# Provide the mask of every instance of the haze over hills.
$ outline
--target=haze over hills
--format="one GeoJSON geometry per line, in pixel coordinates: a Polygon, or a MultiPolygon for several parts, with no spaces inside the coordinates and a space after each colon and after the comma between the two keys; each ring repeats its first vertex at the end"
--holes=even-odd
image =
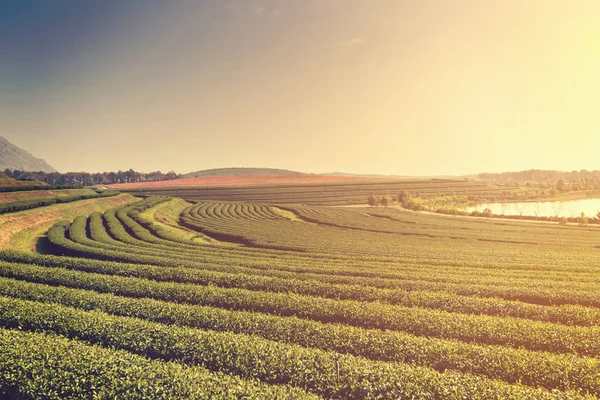
{"type": "Polygon", "coordinates": [[[49,165],[45,160],[35,157],[28,152],[14,145],[0,135],[0,170],[10,169],[12,170],[33,171],[56,172],[56,169],[49,165]]]}

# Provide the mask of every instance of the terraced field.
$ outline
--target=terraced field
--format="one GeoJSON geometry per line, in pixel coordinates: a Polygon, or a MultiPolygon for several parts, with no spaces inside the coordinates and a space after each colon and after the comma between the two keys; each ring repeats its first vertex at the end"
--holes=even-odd
{"type": "Polygon", "coordinates": [[[38,200],[50,198],[59,198],[63,197],[92,195],[97,192],[91,189],[63,189],[61,190],[46,190],[24,191],[4,192],[0,192],[0,204],[31,200],[38,200]]]}
{"type": "Polygon", "coordinates": [[[119,191],[109,190],[99,192],[89,189],[84,189],[78,190],[39,191],[30,191],[20,192],[0,193],[0,197],[4,197],[7,202],[0,202],[0,214],[10,213],[32,209],[47,206],[54,204],[65,203],[88,199],[112,197],[118,195],[119,191]],[[11,201],[11,199],[20,199],[16,200],[11,201]]]}
{"type": "Polygon", "coordinates": [[[47,233],[53,255],[5,251],[0,254],[0,372],[1,394],[37,396],[50,388],[59,396],[90,398],[92,393],[120,397],[206,398],[457,399],[591,399],[600,397],[600,269],[598,229],[452,218],[381,209],[265,205],[253,203],[205,201],[195,204],[167,197],[151,197],[137,202],[56,224],[47,233]]]}
{"type": "Polygon", "coordinates": [[[58,221],[66,219],[70,220],[81,214],[88,213],[95,211],[103,211],[110,208],[130,203],[134,198],[126,194],[121,195],[83,200],[37,207],[23,211],[7,213],[0,215],[0,249],[16,249],[26,251],[30,251],[38,244],[42,245],[38,238],[44,235],[47,230],[58,221]]]}

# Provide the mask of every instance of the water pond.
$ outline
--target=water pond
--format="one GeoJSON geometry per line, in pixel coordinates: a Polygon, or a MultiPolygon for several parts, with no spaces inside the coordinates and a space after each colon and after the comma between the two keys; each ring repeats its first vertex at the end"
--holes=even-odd
{"type": "Polygon", "coordinates": [[[600,199],[581,199],[577,200],[544,202],[504,203],[486,203],[471,207],[467,207],[466,211],[470,212],[475,210],[482,211],[488,207],[494,214],[503,215],[543,216],[548,217],[558,216],[559,217],[578,217],[582,212],[589,217],[595,217],[600,210],[600,199]]]}

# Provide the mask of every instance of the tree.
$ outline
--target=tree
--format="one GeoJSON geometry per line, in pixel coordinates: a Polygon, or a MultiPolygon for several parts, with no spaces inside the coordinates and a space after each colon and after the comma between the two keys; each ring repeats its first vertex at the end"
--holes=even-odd
{"type": "Polygon", "coordinates": [[[405,191],[401,191],[398,196],[398,202],[401,204],[403,204],[406,200],[408,197],[407,193],[405,191]]]}
{"type": "Polygon", "coordinates": [[[178,178],[178,174],[173,171],[170,171],[164,175],[164,178],[167,180],[173,180],[178,178]]]}
{"type": "Polygon", "coordinates": [[[380,198],[379,202],[382,206],[387,207],[391,201],[391,197],[389,195],[385,195],[380,198]]]}
{"type": "Polygon", "coordinates": [[[580,216],[578,219],[579,225],[582,226],[587,226],[589,221],[588,217],[585,216],[584,212],[581,212],[580,216]]]}
{"type": "Polygon", "coordinates": [[[377,196],[375,194],[371,194],[368,199],[368,202],[369,206],[377,206],[379,201],[378,200],[377,196]]]}
{"type": "Polygon", "coordinates": [[[566,186],[564,181],[563,179],[559,179],[556,185],[556,189],[560,192],[564,192],[566,190],[566,186]]]}

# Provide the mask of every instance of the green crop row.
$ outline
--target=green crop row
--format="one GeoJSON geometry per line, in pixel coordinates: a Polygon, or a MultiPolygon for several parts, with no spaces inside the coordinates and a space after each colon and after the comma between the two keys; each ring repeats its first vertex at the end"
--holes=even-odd
{"type": "Polygon", "coordinates": [[[26,200],[0,204],[0,214],[22,211],[54,204],[65,203],[94,198],[110,197],[118,195],[119,191],[105,191],[100,193],[74,195],[52,198],[26,200]]]}
{"type": "Polygon", "coordinates": [[[130,399],[238,399],[316,399],[317,397],[288,386],[274,386],[209,371],[201,367],[191,367],[172,362],[155,361],[121,350],[112,350],[52,335],[0,329],[0,397],[8,399],[130,399]]]}
{"type": "MultiPolygon", "coordinates": [[[[542,255],[552,255],[553,262],[558,262],[558,266],[592,266],[597,269],[598,263],[593,247],[597,244],[593,229],[569,229],[569,234],[557,227],[538,224],[523,230],[523,224],[502,222],[485,224],[481,221],[462,218],[455,219],[428,215],[416,215],[396,210],[347,209],[342,213],[332,207],[332,211],[325,211],[315,224],[272,219],[257,220],[231,217],[228,213],[231,209],[231,203],[202,201],[181,213],[182,224],[210,235],[224,235],[223,239],[265,248],[286,248],[309,252],[340,253],[362,255],[424,257],[446,257],[461,250],[460,257],[470,261],[491,260],[505,264],[514,263],[539,263],[542,255]],[[520,248],[518,253],[510,252],[516,245],[520,248]],[[578,251],[578,258],[572,258],[574,249],[578,251]]],[[[285,207],[298,215],[308,207],[285,207]]]]}
{"type": "MultiPolygon", "coordinates": [[[[142,212],[163,203],[162,203],[157,203],[150,207],[145,207],[144,210],[133,210],[128,213],[129,217],[130,217],[149,231],[150,233],[159,238],[169,241],[171,245],[174,243],[193,245],[195,243],[188,239],[184,239],[179,235],[175,233],[171,230],[167,229],[160,225],[154,223],[154,219],[146,216],[142,216],[142,212]]],[[[166,197],[167,202],[173,198],[166,197]]]]}
{"type": "MultiPolygon", "coordinates": [[[[240,224],[240,220],[228,221],[224,218],[213,218],[204,212],[202,216],[198,213],[214,204],[205,202],[196,204],[183,211],[181,215],[182,223],[190,228],[215,234],[222,232],[228,232],[231,237],[239,237],[239,240],[244,240],[242,227],[246,226],[246,232],[249,228],[249,223],[240,224]]],[[[301,233],[311,224],[280,224],[275,227],[264,223],[263,224],[253,225],[258,238],[263,234],[267,234],[269,230],[273,230],[281,236],[290,232],[290,240],[295,244],[298,240],[297,234],[301,233]]],[[[514,261],[510,263],[502,263],[503,267],[512,269],[545,270],[557,271],[557,268],[547,265],[534,265],[519,263],[515,265],[514,261]]],[[[437,217],[432,221],[432,216],[425,216],[437,225],[443,222],[439,228],[445,231],[452,229],[464,229],[464,221],[454,221],[446,222],[443,218],[437,217]],[[452,224],[459,224],[458,228],[452,224]]],[[[489,265],[476,258],[470,258],[468,262],[487,269],[495,269],[499,267],[497,258],[493,264],[489,265]]],[[[590,272],[590,265],[576,267],[564,265],[560,265],[560,271],[573,270],[590,272]]],[[[484,237],[491,233],[489,229],[481,232],[481,224],[469,221],[467,226],[469,230],[477,228],[484,237]]],[[[369,253],[353,254],[355,260],[370,260],[374,259],[369,253]]],[[[420,263],[433,266],[439,264],[441,260],[421,258],[420,263]]],[[[384,256],[378,253],[376,260],[388,259],[390,263],[397,262],[401,259],[397,257],[384,256]]],[[[350,261],[347,256],[327,252],[324,256],[328,259],[343,257],[346,262],[350,261]]],[[[454,260],[446,260],[442,262],[458,266],[462,265],[465,261],[454,260]]],[[[421,217],[409,216],[412,218],[422,224],[421,217]]],[[[315,238],[308,238],[306,243],[315,242],[315,238]]],[[[352,240],[365,240],[360,235],[352,240]]],[[[360,212],[354,211],[355,216],[360,217],[360,212]]],[[[434,228],[432,224],[428,222],[428,228],[434,228]]],[[[563,232],[559,232],[561,240],[563,232]]],[[[586,235],[593,239],[592,235],[586,235]]],[[[274,236],[275,240],[281,240],[274,236]]],[[[502,232],[499,228],[495,230],[502,232]]],[[[378,218],[371,218],[372,221],[378,218]]],[[[379,236],[380,239],[386,238],[379,236]]],[[[402,261],[406,260],[405,256],[402,261]]]]}
{"type": "Polygon", "coordinates": [[[85,289],[131,297],[145,297],[181,303],[205,305],[228,309],[254,311],[284,316],[296,316],[323,322],[341,323],[359,327],[408,332],[415,335],[459,340],[473,343],[501,345],[532,350],[543,350],[559,353],[568,353],[595,357],[600,356],[600,327],[574,327],[516,318],[450,313],[444,311],[396,306],[376,302],[372,303],[347,300],[337,300],[286,293],[261,292],[244,289],[231,289],[182,283],[160,282],[144,279],[104,275],[31,265],[0,262],[0,276],[34,282],[85,289]]]}
{"type": "Polygon", "coordinates": [[[499,346],[481,346],[452,341],[417,337],[399,332],[371,330],[299,319],[295,317],[280,317],[255,313],[170,303],[148,299],[135,299],[83,290],[57,287],[0,278],[0,295],[46,303],[55,303],[87,310],[96,310],[119,316],[129,316],[162,323],[205,329],[255,335],[271,340],[361,356],[376,360],[408,363],[432,368],[438,371],[453,370],[482,375],[512,383],[520,382],[527,385],[562,390],[577,390],[594,395],[600,395],[600,382],[596,379],[600,374],[600,360],[520,350],[499,346]]]}
{"type": "MultiPolygon", "coordinates": [[[[387,280],[382,278],[368,279],[344,278],[336,275],[334,269],[327,274],[304,275],[299,279],[291,273],[280,272],[276,274],[283,279],[266,279],[263,272],[256,270],[254,279],[262,290],[286,291],[290,290],[327,297],[382,301],[394,304],[416,305],[475,313],[483,313],[493,315],[509,315],[572,324],[594,325],[598,323],[598,310],[588,311],[573,307],[565,314],[565,308],[560,309],[536,306],[565,305],[577,305],[589,307],[600,307],[600,295],[593,284],[565,283],[545,285],[543,281],[507,279],[503,284],[493,284],[497,277],[486,284],[477,284],[477,281],[460,283],[461,275],[456,275],[455,282],[427,281],[428,277],[435,279],[435,271],[423,271],[416,276],[405,274],[405,279],[387,280]],[[434,292],[428,295],[429,299],[413,300],[419,295],[412,295],[413,299],[408,298],[407,291],[434,292]],[[457,310],[456,301],[448,303],[444,300],[450,296],[462,303],[457,310]],[[467,298],[473,296],[489,298],[489,300],[467,298]],[[271,281],[270,287],[265,289],[266,281],[271,281]]],[[[85,236],[83,219],[76,219],[68,231],[80,243],[74,243],[65,237],[65,227],[57,225],[48,232],[49,241],[64,250],[63,254],[92,257],[107,260],[176,266],[196,267],[205,269],[234,270],[227,265],[236,261],[231,256],[222,268],[211,266],[208,258],[203,257],[198,246],[196,252],[188,254],[177,248],[137,248],[129,246],[113,247],[100,243],[96,245],[85,236]]],[[[122,235],[127,234],[121,224],[122,235]]],[[[248,269],[244,274],[253,274],[248,269]]]]}
{"type": "Polygon", "coordinates": [[[481,377],[449,371],[442,374],[427,368],[411,366],[406,364],[377,362],[357,357],[275,342],[251,336],[164,325],[127,317],[116,317],[93,311],[82,311],[62,306],[4,298],[0,298],[0,324],[7,327],[51,332],[69,337],[163,360],[175,360],[186,364],[202,366],[210,370],[224,372],[277,385],[291,385],[324,397],[338,399],[381,398],[510,399],[552,399],[582,398],[578,393],[528,388],[519,384],[513,385],[481,377]]]}
{"type": "MultiPolygon", "coordinates": [[[[305,263],[310,261],[315,262],[319,259],[324,259],[329,266],[333,263],[339,265],[348,264],[344,270],[336,271],[336,274],[348,274],[355,270],[361,264],[377,263],[377,271],[370,272],[371,275],[379,273],[385,276],[394,274],[393,270],[399,271],[397,267],[404,267],[411,265],[446,266],[445,274],[454,267],[461,267],[466,263],[448,260],[440,262],[440,260],[427,259],[423,260],[413,260],[404,258],[400,258],[355,256],[350,257],[339,254],[316,254],[285,252],[272,250],[245,248],[238,248],[235,253],[261,255],[261,259],[265,257],[277,257],[287,260],[301,260],[305,263]]],[[[552,267],[547,267],[527,265],[516,265],[510,264],[496,265],[487,265],[483,263],[471,261],[470,264],[476,265],[480,271],[495,271],[502,268],[505,272],[517,272],[523,268],[523,272],[541,270],[552,270],[553,274],[562,275],[567,271],[571,270],[578,273],[584,272],[586,276],[590,276],[590,268],[566,268],[561,266],[561,270],[559,271],[552,267]]],[[[363,267],[360,271],[356,271],[356,275],[361,275],[370,274],[363,267]]],[[[210,251],[214,252],[218,250],[213,247],[204,247],[203,252],[210,251]]],[[[241,204],[235,204],[235,207],[242,207],[247,204],[243,203],[241,204]]],[[[135,213],[135,210],[128,212],[131,214],[135,213]]],[[[571,279],[571,275],[565,279],[571,279]]],[[[139,241],[137,244],[142,245],[139,241]]]]}
{"type": "MultiPolygon", "coordinates": [[[[373,282],[376,287],[402,288],[406,281],[427,281],[433,284],[458,284],[460,288],[474,284],[488,285],[514,288],[519,285],[523,289],[544,289],[545,293],[540,298],[531,300],[544,304],[548,302],[559,303],[557,290],[564,297],[574,290],[596,292],[596,287],[600,282],[599,274],[562,273],[540,278],[539,273],[525,271],[519,274],[511,270],[483,270],[479,268],[462,268],[437,266],[434,270],[422,266],[404,265],[391,268],[378,264],[370,268],[343,265],[324,258],[321,265],[316,264],[309,269],[307,263],[313,264],[310,257],[299,258],[284,254],[276,258],[258,257],[256,253],[248,252],[246,248],[224,249],[217,246],[191,246],[184,247],[176,243],[166,246],[140,246],[136,248],[128,247],[132,251],[148,255],[159,254],[177,249],[176,255],[190,259],[200,254],[204,257],[211,255],[220,255],[213,262],[223,261],[223,256],[227,256],[229,263],[258,268],[268,265],[268,269],[278,268],[290,272],[300,272],[304,274],[315,274],[330,275],[339,280],[356,278],[355,282],[373,282]],[[279,260],[278,265],[266,264],[265,260],[279,260]],[[465,282],[465,277],[470,277],[469,282],[465,282]]],[[[110,239],[97,240],[126,248],[126,244],[110,239]]],[[[83,224],[79,227],[71,226],[70,231],[82,230],[80,236],[85,236],[83,224]]],[[[90,230],[94,231],[93,213],[90,217],[90,230]]],[[[100,231],[103,231],[103,225],[99,223],[100,231]]],[[[485,295],[476,291],[475,295],[485,295]]],[[[93,242],[87,242],[91,247],[93,242]]]]}
{"type": "MultiPolygon", "coordinates": [[[[429,308],[471,314],[480,314],[517,317],[563,324],[589,326],[600,325],[600,310],[595,308],[567,305],[549,307],[495,298],[485,298],[438,291],[419,290],[413,286],[406,289],[383,289],[365,286],[335,283],[326,281],[327,276],[315,276],[313,280],[305,276],[290,273],[272,277],[259,272],[248,274],[246,270],[215,271],[185,268],[168,268],[153,266],[117,265],[102,263],[94,263],[85,267],[78,263],[69,266],[62,263],[58,265],[86,271],[112,275],[133,276],[160,281],[168,281],[254,290],[284,293],[294,293],[319,297],[373,302],[377,301],[394,305],[429,308]]],[[[100,253],[105,256],[116,253],[103,248],[100,253]]],[[[115,259],[124,259],[128,257],[124,253],[122,257],[115,255],[115,259]]],[[[82,223],[76,219],[71,227],[82,223]]],[[[91,253],[90,249],[84,248],[80,251],[91,253]]],[[[53,231],[50,236],[56,242],[53,231]]]]}
{"type": "Polygon", "coordinates": [[[39,185],[7,186],[0,186],[0,193],[9,192],[37,191],[57,190],[76,189],[81,189],[84,187],[81,185],[51,185],[37,184],[39,185]]]}

